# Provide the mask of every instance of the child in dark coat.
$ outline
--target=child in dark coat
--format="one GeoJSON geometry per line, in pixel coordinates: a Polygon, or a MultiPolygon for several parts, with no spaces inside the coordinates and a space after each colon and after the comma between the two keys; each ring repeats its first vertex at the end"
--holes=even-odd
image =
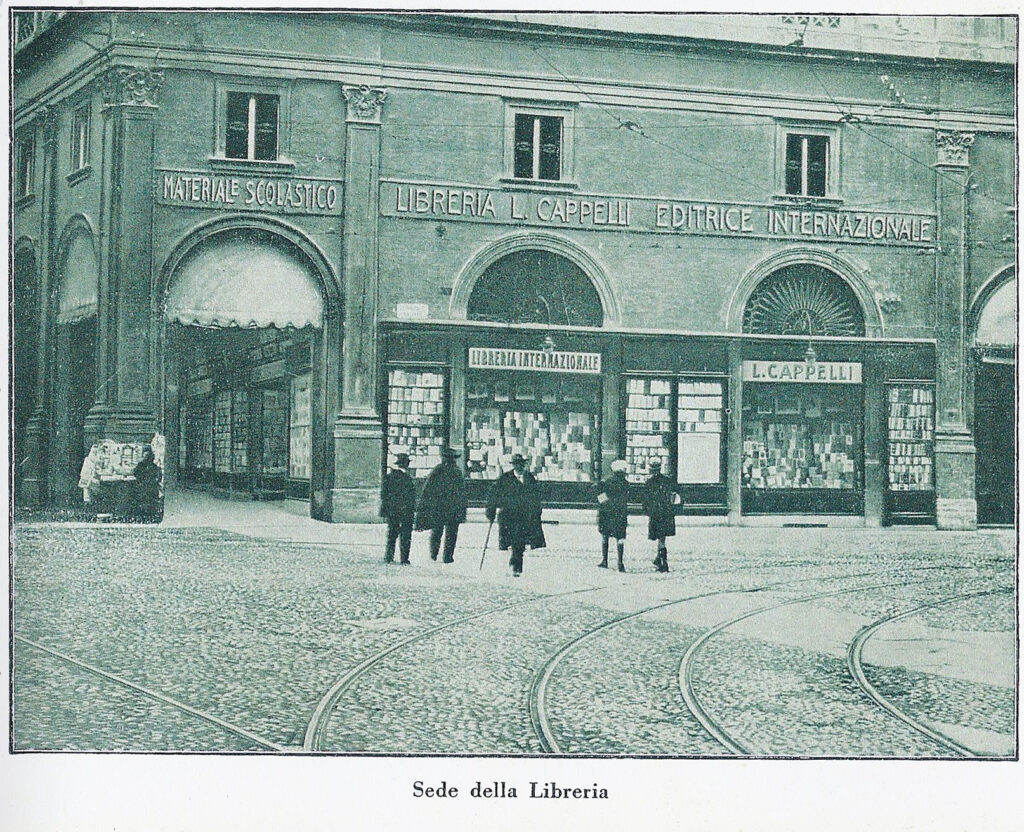
{"type": "Polygon", "coordinates": [[[607,568],[608,558],[609,538],[615,538],[618,558],[618,571],[624,572],[624,543],[627,531],[628,485],[626,478],[627,464],[624,460],[617,460],[611,463],[612,475],[600,483],[597,490],[599,532],[602,536],[602,559],[598,567],[607,568]]]}
{"type": "Polygon", "coordinates": [[[676,495],[674,483],[661,473],[660,462],[651,462],[652,474],[645,485],[642,498],[645,513],[649,515],[648,538],[658,542],[658,551],[654,563],[659,572],[668,572],[666,537],[675,536],[675,509],[676,495]]]}

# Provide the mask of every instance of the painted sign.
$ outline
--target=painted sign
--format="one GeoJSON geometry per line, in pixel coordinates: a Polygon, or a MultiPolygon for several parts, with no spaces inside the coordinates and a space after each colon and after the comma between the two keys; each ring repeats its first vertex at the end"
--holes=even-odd
{"type": "Polygon", "coordinates": [[[862,383],[862,365],[858,362],[817,362],[795,361],[743,361],[743,380],[749,382],[858,384],[862,383]]]}
{"type": "Polygon", "coordinates": [[[468,367],[472,369],[491,369],[544,372],[591,374],[601,374],[601,353],[568,352],[549,350],[530,350],[482,347],[469,347],[468,367]]]}
{"type": "Polygon", "coordinates": [[[934,243],[935,219],[934,215],[829,209],[825,207],[712,202],[668,198],[604,196],[578,194],[568,195],[529,191],[499,190],[461,185],[381,181],[380,212],[386,217],[528,225],[549,228],[596,230],[626,230],[645,233],[721,236],[918,246],[928,246],[934,243]]]}
{"type": "Polygon", "coordinates": [[[256,211],[285,214],[337,215],[342,213],[342,183],[329,180],[296,177],[225,175],[185,171],[161,170],[157,172],[156,199],[158,204],[190,207],[256,211]]]}

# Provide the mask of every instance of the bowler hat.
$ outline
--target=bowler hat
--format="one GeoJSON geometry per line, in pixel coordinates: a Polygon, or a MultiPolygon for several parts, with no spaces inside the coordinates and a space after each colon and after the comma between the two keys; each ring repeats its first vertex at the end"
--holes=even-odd
{"type": "Polygon", "coordinates": [[[446,459],[456,459],[460,454],[459,449],[450,447],[445,447],[441,452],[442,457],[446,459]]]}
{"type": "Polygon", "coordinates": [[[411,462],[410,457],[407,453],[400,453],[396,455],[395,466],[405,469],[409,468],[411,462]]]}
{"type": "Polygon", "coordinates": [[[650,470],[655,471],[660,471],[662,466],[660,461],[655,460],[650,462],[649,466],[650,470]]]}
{"type": "Polygon", "coordinates": [[[526,460],[522,454],[517,453],[512,456],[511,461],[512,466],[520,465],[526,465],[526,460]]]}

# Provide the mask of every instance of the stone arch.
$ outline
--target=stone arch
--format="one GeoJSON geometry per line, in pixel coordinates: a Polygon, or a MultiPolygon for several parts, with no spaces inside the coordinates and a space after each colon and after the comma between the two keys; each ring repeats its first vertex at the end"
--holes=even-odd
{"type": "Polygon", "coordinates": [[[463,320],[467,318],[470,297],[477,282],[490,266],[510,254],[528,250],[539,250],[562,256],[576,266],[587,276],[598,295],[604,314],[604,327],[615,327],[621,320],[620,304],[603,268],[588,251],[570,240],[546,232],[528,232],[509,235],[489,244],[480,250],[465,264],[456,277],[449,308],[452,319],[463,320]]]}
{"type": "Polygon", "coordinates": [[[968,343],[973,344],[976,340],[983,315],[991,299],[1009,283],[1016,280],[1016,270],[1014,265],[1008,265],[1000,268],[987,278],[970,303],[968,314],[968,343]]]}
{"type": "Polygon", "coordinates": [[[827,250],[810,248],[791,248],[774,254],[758,263],[746,273],[730,298],[727,313],[727,330],[733,332],[742,332],[744,315],[749,300],[764,279],[786,267],[807,264],[819,266],[833,273],[847,284],[859,302],[864,321],[865,337],[881,337],[884,329],[882,315],[876,299],[860,272],[851,262],[827,250]]]}
{"type": "Polygon", "coordinates": [[[79,239],[86,239],[90,248],[92,257],[96,265],[95,282],[99,293],[99,262],[94,225],[85,214],[80,213],[72,216],[65,225],[58,240],[54,258],[52,274],[55,278],[49,287],[49,301],[52,306],[52,320],[56,320],[58,311],[57,306],[62,287],[67,276],[67,260],[73,246],[79,239]]]}

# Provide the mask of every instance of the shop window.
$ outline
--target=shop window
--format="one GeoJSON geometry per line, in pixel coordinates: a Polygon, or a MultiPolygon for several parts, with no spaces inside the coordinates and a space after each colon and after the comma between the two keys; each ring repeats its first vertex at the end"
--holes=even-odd
{"type": "Polygon", "coordinates": [[[934,487],[933,465],[934,445],[934,389],[930,386],[913,386],[895,384],[888,386],[888,486],[890,491],[931,491],[934,487]]]}
{"type": "Polygon", "coordinates": [[[721,381],[697,379],[679,381],[677,404],[677,482],[681,484],[716,484],[722,481],[722,440],[724,401],[724,385],[721,381]]]}
{"type": "Polygon", "coordinates": [[[34,137],[27,137],[17,142],[16,159],[16,197],[21,198],[33,194],[35,169],[35,142],[34,137]]]}
{"type": "Polygon", "coordinates": [[[515,180],[555,183],[563,183],[571,179],[573,154],[572,139],[574,116],[572,108],[509,103],[506,112],[506,176],[515,180]]]}
{"type": "Polygon", "coordinates": [[[387,466],[393,466],[398,453],[409,453],[411,476],[424,479],[441,461],[441,450],[447,443],[448,431],[446,419],[445,399],[446,379],[441,369],[392,368],[388,374],[387,439],[387,466]]]}
{"type": "Polygon", "coordinates": [[[289,459],[289,478],[293,480],[309,481],[311,477],[311,440],[312,436],[311,373],[306,373],[292,378],[290,400],[289,459]]]}
{"type": "Polygon", "coordinates": [[[837,128],[802,125],[784,124],[779,126],[778,143],[779,151],[780,187],[781,193],[788,197],[799,197],[829,199],[838,197],[838,179],[837,174],[839,134],[837,128]]]}
{"type": "Polygon", "coordinates": [[[624,422],[626,438],[625,460],[628,466],[627,480],[636,484],[644,483],[651,474],[651,462],[659,462],[665,475],[669,472],[673,425],[671,410],[672,403],[673,383],[671,379],[643,378],[629,378],[626,383],[626,405],[624,422]]]}
{"type": "Polygon", "coordinates": [[[511,455],[519,453],[526,457],[528,469],[541,481],[568,483],[589,483],[595,481],[600,451],[598,420],[600,412],[600,387],[597,379],[527,373],[514,375],[479,370],[467,375],[466,430],[465,438],[467,474],[470,479],[493,480],[509,468],[511,455]]]}
{"type": "Polygon", "coordinates": [[[70,168],[73,173],[84,169],[89,165],[90,151],[90,138],[91,126],[90,111],[87,104],[74,110],[72,120],[70,151],[70,168]]]}
{"type": "Polygon", "coordinates": [[[280,98],[277,94],[230,91],[226,93],[224,143],[224,156],[233,160],[274,161],[278,156],[278,142],[280,98]]]}

